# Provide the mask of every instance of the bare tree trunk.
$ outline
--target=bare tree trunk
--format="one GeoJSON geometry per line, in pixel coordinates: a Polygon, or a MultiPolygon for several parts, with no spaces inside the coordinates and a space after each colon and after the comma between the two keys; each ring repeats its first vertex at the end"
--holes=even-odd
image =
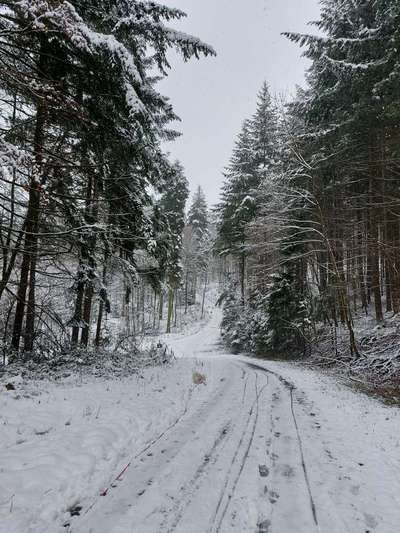
{"type": "MultiPolygon", "coordinates": [[[[81,345],[87,347],[89,343],[92,307],[93,303],[96,262],[95,258],[96,246],[96,235],[92,234],[84,245],[83,254],[87,262],[87,280],[85,284],[85,288],[83,300],[83,311],[82,316],[84,324],[81,334],[81,345]]],[[[98,178],[90,172],[89,176],[86,194],[85,216],[87,223],[94,224],[97,220],[97,216],[98,210],[97,206],[98,196],[98,178]]],[[[85,158],[85,152],[82,157],[85,158]]]]}
{"type": "Polygon", "coordinates": [[[164,299],[164,295],[163,290],[160,291],[159,304],[159,321],[161,322],[163,319],[163,315],[164,299]]]}
{"type": "Polygon", "coordinates": [[[171,288],[169,288],[168,299],[168,305],[167,324],[166,333],[171,333],[171,326],[173,313],[174,303],[174,290],[171,288]]]}
{"type": "Polygon", "coordinates": [[[369,211],[369,243],[370,241],[369,252],[370,276],[371,289],[374,296],[375,314],[376,319],[379,323],[383,321],[383,313],[381,293],[380,278],[379,244],[379,219],[376,204],[378,200],[376,192],[374,189],[375,185],[374,180],[370,177],[369,192],[369,200],[370,204],[369,211]]]}
{"type": "Polygon", "coordinates": [[[239,271],[240,283],[241,297],[242,305],[246,304],[245,303],[245,281],[246,261],[246,257],[244,253],[242,253],[240,258],[239,271]]]}
{"type": "Polygon", "coordinates": [[[82,329],[81,338],[81,346],[87,347],[89,343],[90,332],[91,318],[92,304],[94,292],[92,283],[89,283],[86,287],[84,296],[83,307],[83,319],[84,325],[82,329]]]}
{"type": "Polygon", "coordinates": [[[175,288],[174,294],[174,298],[175,304],[174,309],[175,307],[174,314],[174,327],[178,326],[177,325],[177,315],[178,301],[177,297],[178,297],[177,291],[175,288]]]}
{"type": "Polygon", "coordinates": [[[363,247],[364,225],[361,213],[358,216],[358,232],[357,245],[358,243],[357,252],[357,268],[359,284],[359,289],[362,307],[367,315],[368,313],[368,307],[366,285],[364,267],[364,259],[365,255],[363,247]]]}
{"type": "MultiPolygon", "coordinates": [[[[84,292],[85,285],[82,279],[78,279],[78,284],[76,297],[75,304],[75,308],[73,321],[72,336],[71,340],[73,345],[77,345],[79,341],[79,334],[81,326],[82,316],[82,306],[83,302],[84,292]]],[[[82,278],[83,274],[82,274],[81,270],[79,270],[78,276],[82,278]]],[[[83,265],[80,265],[80,269],[83,267],[83,265]]]]}
{"type": "MultiPolygon", "coordinates": [[[[107,293],[104,295],[102,294],[100,299],[99,306],[97,322],[96,329],[95,343],[96,347],[100,347],[101,339],[102,321],[104,312],[105,302],[105,298],[107,298],[107,293]]],[[[102,278],[103,282],[103,288],[106,284],[107,270],[107,254],[105,254],[102,278]]]]}
{"type": "Polygon", "coordinates": [[[158,292],[154,291],[154,297],[153,314],[153,331],[155,331],[156,327],[157,308],[157,293],[158,292]]]}
{"type": "Polygon", "coordinates": [[[36,124],[34,140],[35,152],[35,173],[32,178],[30,183],[28,205],[25,227],[24,251],[17,294],[17,305],[15,314],[12,341],[12,345],[15,350],[19,350],[21,336],[26,306],[26,296],[28,288],[28,281],[30,281],[29,304],[28,315],[26,326],[27,343],[24,349],[31,350],[33,341],[34,329],[35,303],[35,283],[36,265],[38,249],[38,232],[40,201],[40,175],[42,170],[44,142],[44,132],[46,117],[46,111],[43,102],[39,101],[37,108],[36,124]]]}
{"type": "Polygon", "coordinates": [[[188,287],[189,275],[189,271],[188,268],[186,272],[185,283],[185,314],[187,314],[188,308],[188,287]]]}
{"type": "Polygon", "coordinates": [[[32,240],[32,245],[30,259],[29,288],[26,316],[25,333],[24,351],[29,352],[33,350],[35,327],[36,303],[35,299],[36,295],[35,293],[36,289],[36,271],[38,251],[38,241],[40,202],[40,193],[37,191],[33,191],[34,201],[34,221],[32,240]]]}
{"type": "Polygon", "coordinates": [[[204,315],[205,297],[207,288],[208,280],[208,272],[207,270],[206,274],[204,286],[202,298],[201,316],[202,319],[204,316],[204,315]]]}

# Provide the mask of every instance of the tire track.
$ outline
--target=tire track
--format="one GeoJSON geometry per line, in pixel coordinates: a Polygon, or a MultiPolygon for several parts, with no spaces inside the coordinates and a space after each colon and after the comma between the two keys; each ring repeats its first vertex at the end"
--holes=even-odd
{"type": "MultiPolygon", "coordinates": [[[[217,437],[212,447],[205,455],[202,462],[197,469],[195,473],[189,481],[182,487],[181,492],[184,499],[176,503],[170,511],[175,513],[175,517],[167,532],[171,533],[175,530],[183,516],[185,511],[192,501],[195,494],[199,489],[200,487],[193,488],[197,482],[206,474],[210,466],[215,464],[218,458],[216,453],[221,445],[228,436],[231,430],[232,424],[232,420],[229,420],[219,432],[217,437]]],[[[166,526],[165,522],[160,525],[160,532],[166,526]]]]}
{"type": "Polygon", "coordinates": [[[231,500],[234,495],[241,476],[250,450],[254,440],[255,433],[257,426],[259,415],[259,397],[265,388],[264,386],[258,394],[256,387],[257,396],[256,399],[256,413],[254,418],[254,422],[248,445],[244,454],[237,476],[234,481],[232,488],[228,496],[228,499],[223,510],[222,515],[217,526],[216,533],[219,533],[223,522],[229,507],[231,500]]]}
{"type": "Polygon", "coordinates": [[[319,525],[317,511],[312,491],[305,458],[303,443],[297,418],[294,405],[294,390],[296,390],[295,385],[278,374],[260,365],[253,363],[249,363],[245,363],[252,368],[275,376],[284,386],[289,391],[290,397],[290,405],[292,417],[296,433],[300,456],[303,473],[304,478],[308,493],[311,511],[314,523],[319,532],[319,525]]]}
{"type": "Polygon", "coordinates": [[[303,472],[309,496],[312,513],[315,525],[319,528],[317,513],[315,504],[312,492],[309,478],[305,460],[302,438],[301,437],[298,423],[294,408],[293,386],[290,390],[291,410],[296,431],[297,435],[300,453],[303,472]]]}
{"type": "MultiPolygon", "coordinates": [[[[185,418],[185,417],[189,412],[189,406],[193,391],[190,390],[184,409],[170,425],[156,436],[145,443],[142,449],[131,458],[121,473],[113,479],[105,490],[94,497],[91,504],[73,520],[69,520],[67,524],[63,524],[63,528],[68,528],[65,533],[73,533],[73,529],[79,525],[79,518],[88,515],[96,506],[100,500],[107,496],[110,489],[115,487],[117,482],[122,480],[125,473],[137,464],[139,460],[145,456],[146,452],[150,452],[161,441],[171,433],[185,418]]],[[[194,412],[191,416],[203,411],[211,412],[210,406],[213,406],[217,401],[219,397],[223,396],[227,387],[230,385],[226,382],[222,390],[217,391],[209,400],[200,406],[198,410],[194,412]]]]}
{"type": "Polygon", "coordinates": [[[259,411],[259,399],[266,386],[266,385],[258,392],[258,375],[255,373],[255,389],[256,397],[251,407],[244,427],[242,431],[241,437],[237,446],[219,498],[217,506],[208,531],[210,533],[214,532],[219,533],[230,504],[241,476],[250,450],[253,443],[255,433],[258,421],[259,411]],[[253,416],[253,423],[248,443],[244,453],[240,461],[239,469],[232,481],[232,472],[238,460],[239,454],[245,440],[246,435],[251,422],[253,416]],[[232,484],[228,495],[226,494],[228,486],[232,482],[232,484]],[[224,504],[225,495],[227,499],[224,504]]]}

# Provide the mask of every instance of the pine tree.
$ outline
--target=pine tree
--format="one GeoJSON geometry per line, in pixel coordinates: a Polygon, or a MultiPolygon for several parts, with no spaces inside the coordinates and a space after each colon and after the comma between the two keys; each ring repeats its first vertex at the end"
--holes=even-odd
{"type": "Polygon", "coordinates": [[[161,247],[155,244],[158,223],[154,203],[155,192],[162,193],[170,184],[173,167],[161,150],[161,141],[174,139],[177,133],[167,127],[176,117],[168,100],[157,92],[155,70],[163,77],[169,69],[167,52],[173,46],[185,59],[214,53],[212,49],[197,39],[168,27],[166,23],[182,19],[184,12],[153,3],[97,0],[78,1],[24,0],[0,3],[0,29],[4,38],[0,55],[4,69],[0,89],[4,95],[1,115],[9,126],[0,137],[3,183],[10,183],[11,195],[8,248],[12,251],[3,262],[3,275],[0,290],[2,296],[21,257],[18,279],[12,343],[15,350],[19,349],[22,336],[26,352],[32,350],[39,319],[41,328],[54,332],[44,321],[44,316],[66,332],[61,318],[38,311],[36,280],[38,270],[43,284],[50,257],[57,258],[69,253],[79,264],[74,281],[75,305],[72,341],[88,345],[95,295],[103,304],[110,303],[104,283],[108,263],[113,256],[134,273],[136,266],[135,254],[139,249],[154,257],[161,247]]]}
{"type": "MultiPolygon", "coordinates": [[[[396,70],[392,43],[397,31],[398,9],[393,2],[377,1],[374,5],[363,2],[342,2],[340,6],[335,2],[325,1],[323,5],[321,20],[317,24],[328,36],[320,37],[289,34],[290,38],[306,47],[306,54],[313,62],[309,75],[310,87],[299,108],[306,119],[306,127],[313,132],[315,159],[321,161],[318,170],[318,188],[326,190],[327,185],[333,193],[333,199],[325,197],[321,204],[334,206],[331,218],[338,220],[340,207],[344,197],[350,198],[347,222],[359,228],[359,236],[349,237],[349,230],[336,221],[336,235],[328,235],[333,240],[348,238],[368,242],[365,268],[359,261],[358,282],[365,310],[370,293],[374,295],[375,313],[378,321],[382,321],[383,315],[380,280],[381,232],[391,238],[392,230],[387,221],[388,215],[381,219],[382,211],[376,207],[384,202],[384,196],[391,193],[385,174],[389,170],[385,161],[393,154],[393,119],[387,112],[389,102],[384,102],[382,89],[396,70]],[[338,186],[342,189],[338,196],[338,186]]],[[[342,246],[336,247],[331,258],[336,263],[338,274],[337,285],[343,285],[345,262],[342,246]]],[[[388,271],[392,270],[395,278],[394,258],[387,260],[388,271]]],[[[387,290],[390,301],[392,296],[395,291],[387,290]]],[[[391,109],[397,107],[392,98],[391,109]]],[[[344,247],[351,248],[351,241],[344,247]]],[[[387,242],[389,250],[393,244],[387,242]]]]}
{"type": "Polygon", "coordinates": [[[194,195],[188,213],[185,232],[185,308],[186,312],[189,304],[192,305],[196,303],[198,284],[200,276],[204,278],[203,304],[204,306],[204,296],[208,279],[208,270],[210,258],[209,225],[209,216],[207,202],[202,188],[199,186],[194,195]]]}
{"type": "Polygon", "coordinates": [[[168,222],[168,232],[165,237],[171,241],[170,248],[170,252],[166,267],[166,271],[168,290],[167,334],[171,332],[173,308],[177,290],[182,281],[182,236],[185,223],[185,212],[186,202],[189,195],[188,184],[181,165],[176,163],[174,169],[173,183],[171,183],[171,187],[165,192],[161,200],[160,205],[162,211],[168,222]]]}
{"type": "Polygon", "coordinates": [[[203,190],[199,185],[193,198],[191,206],[188,213],[187,222],[188,225],[191,226],[193,233],[196,238],[200,240],[206,236],[208,229],[208,209],[206,199],[203,190]]]}
{"type": "Polygon", "coordinates": [[[253,164],[260,180],[267,179],[268,175],[275,171],[279,163],[278,157],[277,144],[278,116],[275,103],[272,99],[268,85],[265,81],[257,97],[257,109],[251,120],[250,135],[253,156],[253,164]]]}
{"type": "Polygon", "coordinates": [[[238,137],[233,154],[225,175],[225,180],[222,190],[221,201],[217,208],[220,220],[218,231],[219,235],[217,245],[220,253],[232,255],[238,259],[238,266],[242,301],[245,301],[246,260],[248,253],[247,232],[249,225],[255,218],[257,214],[257,197],[259,188],[262,182],[275,167],[278,163],[276,145],[277,117],[267,84],[265,82],[257,98],[257,109],[251,120],[246,120],[238,137]]]}

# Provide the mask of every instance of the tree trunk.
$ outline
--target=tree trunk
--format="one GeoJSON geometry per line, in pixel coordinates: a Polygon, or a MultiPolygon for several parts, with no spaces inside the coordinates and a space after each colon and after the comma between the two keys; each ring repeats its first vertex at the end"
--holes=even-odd
{"type": "Polygon", "coordinates": [[[204,316],[204,315],[205,297],[207,288],[208,280],[208,272],[206,272],[206,274],[204,286],[202,300],[201,314],[201,318],[205,317],[204,316]]]}
{"type": "Polygon", "coordinates": [[[89,343],[90,332],[91,316],[93,297],[94,292],[92,283],[89,283],[86,288],[84,297],[83,306],[83,319],[84,325],[82,329],[81,338],[81,346],[87,347],[89,343]]]}
{"type": "Polygon", "coordinates": [[[365,255],[363,245],[364,228],[364,224],[363,219],[361,213],[358,216],[358,223],[357,248],[357,268],[359,288],[360,296],[362,307],[367,315],[368,313],[368,309],[367,294],[365,278],[364,267],[364,259],[365,255]]]}
{"type": "Polygon", "coordinates": [[[245,302],[245,281],[246,261],[246,257],[244,253],[242,253],[240,258],[239,271],[240,282],[241,298],[242,305],[244,306],[245,302]]]}
{"type": "Polygon", "coordinates": [[[185,314],[187,314],[188,308],[188,288],[189,274],[189,270],[186,271],[185,284],[185,314]]]}
{"type": "Polygon", "coordinates": [[[36,301],[35,302],[36,293],[35,295],[36,287],[36,272],[39,237],[38,239],[39,223],[40,201],[40,195],[39,191],[33,191],[34,201],[34,206],[33,211],[34,215],[33,228],[32,243],[30,258],[29,289],[26,316],[25,333],[24,352],[31,352],[33,348],[35,329],[36,301]]]}
{"type": "Polygon", "coordinates": [[[163,319],[163,313],[164,299],[164,295],[163,290],[160,291],[159,304],[159,321],[161,322],[163,319]]]}
{"type": "Polygon", "coordinates": [[[176,289],[175,288],[174,294],[174,298],[175,304],[174,309],[174,327],[178,326],[177,325],[177,317],[178,299],[178,294],[176,289]]]}
{"type": "Polygon", "coordinates": [[[15,350],[19,350],[21,336],[26,306],[26,295],[28,288],[28,279],[30,282],[29,305],[29,317],[26,325],[27,343],[25,348],[31,350],[32,346],[34,330],[35,300],[35,281],[36,265],[38,249],[38,232],[40,201],[40,178],[43,160],[44,138],[44,132],[46,116],[46,112],[43,103],[39,102],[37,108],[36,124],[34,140],[35,150],[35,160],[36,172],[32,177],[30,183],[28,205],[25,227],[25,234],[23,258],[21,268],[20,279],[17,292],[17,305],[15,314],[12,341],[12,345],[15,350]]]}
{"type": "Polygon", "coordinates": [[[174,303],[174,290],[171,288],[169,288],[168,301],[168,305],[167,324],[166,333],[171,333],[171,326],[173,313],[174,303]]]}
{"type": "MultiPolygon", "coordinates": [[[[82,316],[82,307],[84,292],[85,285],[83,281],[78,279],[78,285],[76,298],[75,303],[75,308],[73,321],[72,336],[71,341],[73,345],[77,345],[79,341],[79,334],[81,326],[82,316]]],[[[77,275],[82,277],[80,271],[77,275]]]]}
{"type": "Polygon", "coordinates": [[[370,186],[369,195],[370,200],[369,215],[369,254],[370,276],[370,285],[372,293],[374,297],[375,315],[377,322],[383,322],[383,313],[381,293],[380,278],[379,244],[379,219],[378,208],[376,207],[378,200],[375,188],[374,180],[371,177],[369,188],[370,186]]]}
{"type": "MultiPolygon", "coordinates": [[[[105,298],[107,298],[107,292],[104,296],[102,293],[99,306],[96,329],[95,343],[96,347],[99,347],[101,342],[101,338],[102,322],[104,311],[105,302],[105,298]]],[[[103,288],[106,284],[107,268],[107,252],[104,257],[103,276],[102,274],[103,288]]]]}

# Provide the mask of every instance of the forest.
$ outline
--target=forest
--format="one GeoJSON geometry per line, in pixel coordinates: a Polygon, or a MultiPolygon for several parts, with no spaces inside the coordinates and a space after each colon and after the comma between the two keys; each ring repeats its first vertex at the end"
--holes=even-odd
{"type": "Polygon", "coordinates": [[[124,345],[128,351],[134,348],[136,335],[162,326],[168,333],[177,319],[175,301],[187,312],[189,302],[194,305],[201,284],[206,285],[206,235],[209,223],[204,195],[200,188],[195,196],[185,229],[188,183],[181,164],[168,156],[163,144],[180,135],[170,124],[178,119],[168,99],[158,92],[157,83],[169,71],[168,52],[174,49],[185,61],[215,54],[213,49],[196,38],[170,28],[169,24],[186,16],[182,11],[148,2],[82,0],[75,2],[27,0],[2,2],[0,11],[1,113],[0,148],[1,214],[0,224],[1,266],[0,296],[1,302],[0,331],[2,360],[44,360],[76,350],[95,350],[124,345]]]}
{"type": "Polygon", "coordinates": [[[181,135],[174,129],[178,119],[168,98],[158,93],[158,82],[170,72],[169,49],[179,53],[185,61],[216,54],[212,47],[193,37],[168,27],[185,16],[180,10],[145,2],[114,1],[112,10],[107,1],[52,2],[38,1],[2,2],[0,55],[1,65],[1,226],[0,336],[3,361],[40,360],[79,350],[84,352],[123,348],[133,350],[138,335],[171,330],[194,317],[204,318],[205,295],[210,285],[219,284],[223,340],[236,352],[246,351],[266,357],[314,356],[326,365],[339,364],[384,380],[394,377],[399,366],[397,317],[400,307],[399,77],[400,7],[395,0],[344,2],[324,0],[312,34],[286,33],[285,37],[299,46],[310,64],[305,85],[291,98],[272,93],[267,79],[255,98],[254,113],[244,121],[226,170],[219,203],[210,209],[200,186],[187,209],[190,188],[182,164],[169,156],[164,144],[181,135]]]}
{"type": "Polygon", "coordinates": [[[162,0],[0,0],[0,533],[399,533],[400,327],[400,0],[162,0]],[[306,23],[311,11],[318,18],[306,23]]]}
{"type": "Polygon", "coordinates": [[[399,368],[398,335],[398,317],[400,302],[400,150],[399,139],[400,97],[399,84],[400,6],[398,1],[321,2],[321,19],[314,23],[315,35],[287,33],[286,37],[300,46],[311,64],[307,74],[307,88],[299,88],[293,100],[272,95],[266,82],[258,94],[255,114],[244,121],[228,166],[218,209],[220,216],[216,246],[224,262],[229,281],[221,299],[224,309],[222,332],[225,340],[237,353],[244,350],[266,356],[314,356],[328,366],[338,364],[357,373],[366,372],[371,380],[397,380],[399,368]]]}

